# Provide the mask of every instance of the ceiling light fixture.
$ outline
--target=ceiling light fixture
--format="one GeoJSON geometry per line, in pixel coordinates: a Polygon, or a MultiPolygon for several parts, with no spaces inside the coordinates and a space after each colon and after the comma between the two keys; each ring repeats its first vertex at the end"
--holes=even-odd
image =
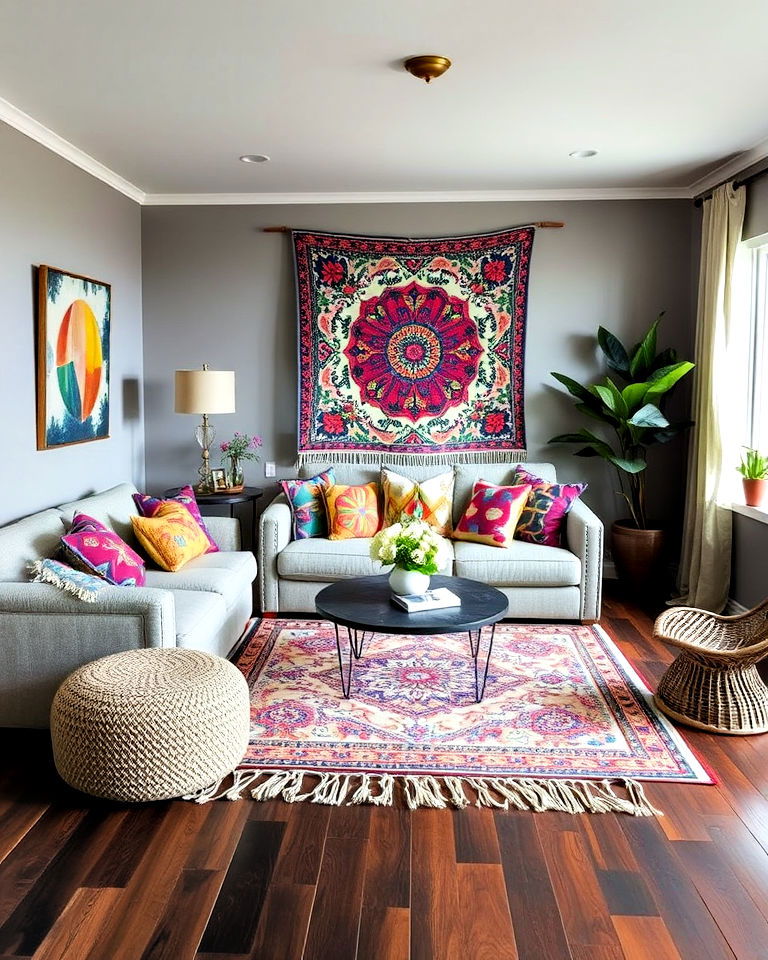
{"type": "Polygon", "coordinates": [[[597,155],[598,151],[593,149],[584,149],[580,150],[576,150],[569,153],[569,158],[580,159],[584,159],[591,158],[597,155]]]}
{"type": "Polygon", "coordinates": [[[451,65],[451,60],[445,56],[433,55],[421,55],[404,60],[404,66],[407,71],[419,79],[423,79],[427,84],[434,78],[439,77],[449,69],[451,65]]]}
{"type": "Polygon", "coordinates": [[[239,156],[240,161],[246,163],[261,163],[268,162],[271,158],[265,155],[253,154],[239,156]]]}

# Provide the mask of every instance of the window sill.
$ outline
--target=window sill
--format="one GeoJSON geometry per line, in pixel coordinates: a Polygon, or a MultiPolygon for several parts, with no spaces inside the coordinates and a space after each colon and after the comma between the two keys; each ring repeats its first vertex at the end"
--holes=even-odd
{"type": "Polygon", "coordinates": [[[768,513],[765,509],[744,505],[746,504],[734,503],[731,506],[732,511],[739,514],[753,519],[762,523],[768,524],[768,513]]]}

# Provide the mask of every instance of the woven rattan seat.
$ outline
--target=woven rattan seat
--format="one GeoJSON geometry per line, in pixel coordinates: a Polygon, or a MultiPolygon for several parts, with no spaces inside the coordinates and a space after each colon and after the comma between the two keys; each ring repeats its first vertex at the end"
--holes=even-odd
{"type": "Polygon", "coordinates": [[[739,616],[724,617],[700,609],[681,607],[672,608],[659,616],[654,626],[654,637],[680,649],[680,653],[661,679],[655,697],[657,707],[674,719],[697,728],[728,734],[753,734],[768,731],[768,689],[757,671],[757,664],[768,655],[768,599],[753,609],[739,616]]]}
{"type": "Polygon", "coordinates": [[[55,764],[62,778],[73,787],[91,795],[121,801],[150,801],[182,796],[217,782],[237,765],[246,751],[249,732],[249,696],[247,683],[236,667],[225,659],[195,650],[171,648],[129,650],[89,663],[72,673],[57,690],[51,709],[51,731],[55,764]]]}

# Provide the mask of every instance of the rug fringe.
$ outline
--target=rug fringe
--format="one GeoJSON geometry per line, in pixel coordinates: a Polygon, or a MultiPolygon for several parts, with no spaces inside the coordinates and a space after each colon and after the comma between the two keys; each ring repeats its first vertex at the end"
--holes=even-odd
{"type": "Polygon", "coordinates": [[[395,785],[399,781],[408,808],[463,809],[472,803],[466,792],[467,786],[475,793],[474,805],[481,808],[542,812],[553,811],[574,814],[588,813],[597,814],[613,812],[636,816],[663,816],[662,812],[650,803],[640,782],[630,779],[600,781],[487,777],[445,777],[364,773],[348,774],[294,770],[263,770],[244,769],[235,771],[232,784],[225,789],[221,787],[227,778],[182,798],[200,803],[221,799],[236,800],[262,777],[266,778],[249,792],[256,802],[279,798],[290,803],[306,801],[331,806],[370,804],[378,806],[393,806],[395,785]],[[306,792],[302,792],[305,777],[316,778],[318,782],[306,792]],[[614,784],[620,784],[628,796],[622,797],[614,791],[614,784]]]}

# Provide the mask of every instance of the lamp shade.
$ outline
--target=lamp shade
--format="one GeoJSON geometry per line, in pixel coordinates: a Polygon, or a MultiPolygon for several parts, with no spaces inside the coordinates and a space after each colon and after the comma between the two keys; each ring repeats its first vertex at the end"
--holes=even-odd
{"type": "Polygon", "coordinates": [[[219,414],[235,412],[235,371],[201,370],[176,370],[175,375],[175,412],[190,414],[219,414]]]}

